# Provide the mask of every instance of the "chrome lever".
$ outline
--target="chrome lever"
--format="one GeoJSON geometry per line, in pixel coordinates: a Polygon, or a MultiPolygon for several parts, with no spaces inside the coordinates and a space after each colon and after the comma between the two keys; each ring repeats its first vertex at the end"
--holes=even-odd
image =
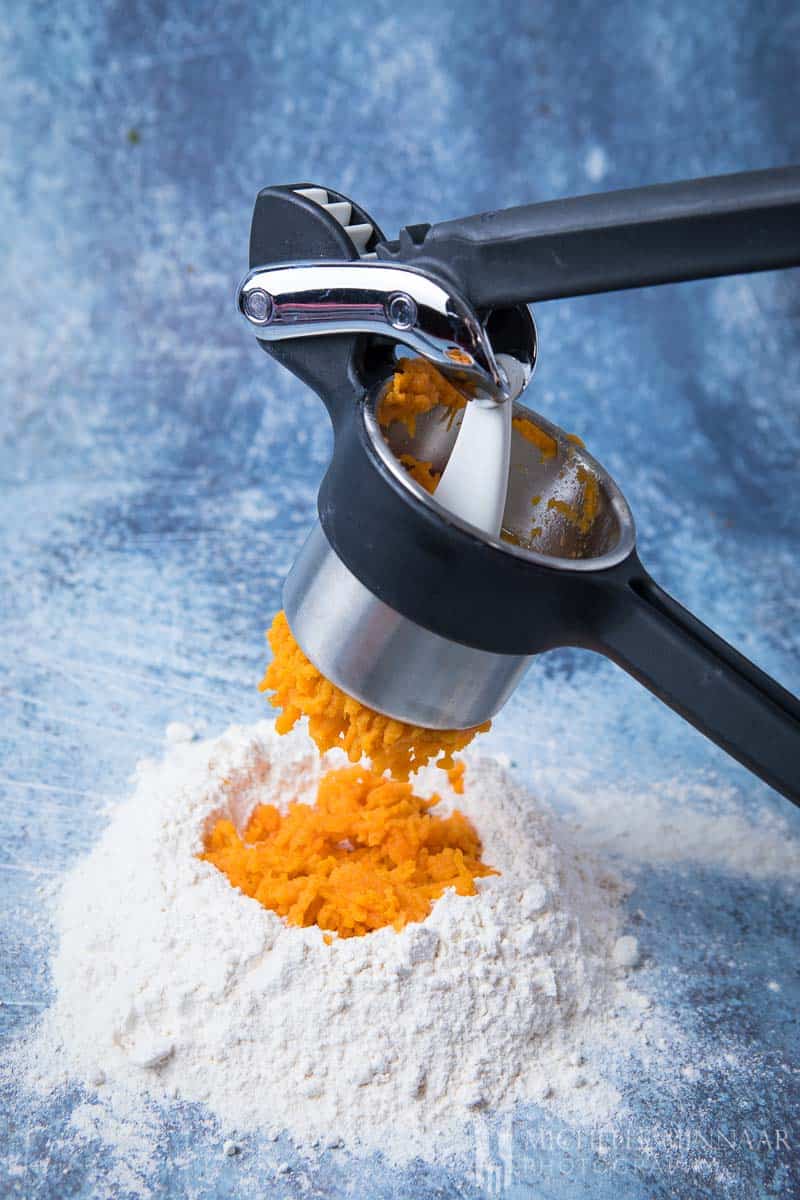
{"type": "Polygon", "coordinates": [[[417,352],[456,380],[472,384],[500,404],[509,398],[509,385],[477,313],[463,296],[415,269],[373,261],[322,261],[260,266],[250,271],[237,290],[237,308],[250,328],[262,342],[344,333],[369,333],[390,337],[417,352]]]}

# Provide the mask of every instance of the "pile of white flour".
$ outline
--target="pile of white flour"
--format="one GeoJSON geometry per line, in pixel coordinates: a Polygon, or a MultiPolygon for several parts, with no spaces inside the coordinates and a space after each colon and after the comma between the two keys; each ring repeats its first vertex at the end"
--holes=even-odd
{"type": "Polygon", "coordinates": [[[297,929],[235,890],[216,868],[197,859],[209,821],[224,813],[242,826],[256,802],[313,801],[320,772],[343,761],[339,754],[320,758],[302,732],[281,738],[268,722],[232,729],[215,741],[171,744],[164,762],[141,763],[133,796],[116,808],[99,843],[66,881],[57,905],[59,948],[53,971],[57,997],[27,1053],[27,1078],[40,1090],[77,1080],[106,1098],[115,1115],[135,1115],[148,1096],[174,1096],[204,1103],[229,1130],[287,1130],[299,1146],[343,1144],[357,1149],[378,1147],[398,1161],[455,1147],[474,1114],[521,1099],[536,1099],[589,1121],[608,1117],[617,1099],[591,1062],[599,1043],[630,1038],[642,1009],[623,979],[636,957],[632,938],[619,942],[621,882],[571,842],[493,760],[469,759],[464,796],[453,796],[443,772],[430,768],[415,778],[416,790],[443,794],[439,813],[457,806],[469,815],[484,842],[484,859],[502,873],[479,881],[476,898],[446,893],[423,923],[326,944],[319,928],[297,929]]]}

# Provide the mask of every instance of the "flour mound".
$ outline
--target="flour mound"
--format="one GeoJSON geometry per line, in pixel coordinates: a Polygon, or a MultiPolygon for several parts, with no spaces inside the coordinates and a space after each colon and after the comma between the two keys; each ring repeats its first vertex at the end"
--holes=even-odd
{"type": "Polygon", "coordinates": [[[380,1148],[397,1161],[456,1147],[476,1112],[532,1098],[593,1121],[613,1109],[617,1096],[592,1067],[591,1055],[601,1041],[623,1036],[626,1011],[637,1008],[613,951],[620,933],[619,902],[624,886],[596,860],[581,852],[492,759],[468,759],[464,796],[453,796],[441,772],[432,767],[415,777],[415,791],[443,794],[439,813],[458,807],[470,817],[484,842],[483,858],[502,874],[477,881],[478,896],[443,895],[425,922],[326,944],[319,928],[294,928],[236,890],[214,866],[197,860],[209,824],[223,814],[243,828],[255,803],[313,802],[320,773],[343,760],[335,752],[321,760],[301,732],[280,738],[266,721],[202,743],[171,739],[164,761],[141,763],[133,796],[117,807],[99,843],[64,883],[56,914],[60,944],[53,971],[57,994],[29,1056],[29,1079],[45,1089],[75,1079],[106,1097],[117,1116],[156,1096],[204,1102],[230,1130],[287,1130],[299,1146],[340,1142],[352,1148],[380,1148]]]}

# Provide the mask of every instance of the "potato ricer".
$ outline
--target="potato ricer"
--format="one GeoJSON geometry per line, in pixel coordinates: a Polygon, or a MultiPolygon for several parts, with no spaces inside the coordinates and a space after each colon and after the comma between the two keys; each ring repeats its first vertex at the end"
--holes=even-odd
{"type": "Polygon", "coordinates": [[[250,238],[250,271],[238,289],[237,310],[266,351],[316,391],[328,409],[335,435],[332,459],[319,491],[319,519],[285,582],[284,605],[292,633],[309,659],[332,682],[373,709],[413,725],[453,729],[476,726],[500,710],[536,654],[561,646],[587,647],[612,659],[688,721],[777,790],[800,804],[800,701],[700,622],[654,583],[637,556],[634,520],[615,481],[580,443],[520,402],[538,357],[536,330],[528,305],[538,300],[800,265],[800,168],[780,168],[542,203],[427,225],[410,225],[389,241],[360,205],[329,188],[306,183],[265,188],[256,199],[250,238]],[[457,414],[434,408],[409,426],[381,423],[379,407],[398,365],[398,352],[424,358],[461,390],[466,402],[457,414]],[[433,465],[441,484],[430,495],[400,462],[407,454],[433,465]]]}

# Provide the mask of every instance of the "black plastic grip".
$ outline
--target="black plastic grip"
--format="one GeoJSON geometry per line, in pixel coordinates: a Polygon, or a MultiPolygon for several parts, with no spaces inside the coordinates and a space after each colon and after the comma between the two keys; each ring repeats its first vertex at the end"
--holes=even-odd
{"type": "Polygon", "coordinates": [[[699,179],[527,205],[403,230],[398,241],[378,247],[379,257],[391,257],[450,278],[477,307],[492,307],[800,265],[800,167],[795,166],[699,179]]]}
{"type": "Polygon", "coordinates": [[[686,720],[775,789],[800,806],[800,701],[696,618],[659,587],[638,564],[641,573],[629,581],[629,602],[620,609],[621,621],[603,632],[601,650],[686,720]]]}

